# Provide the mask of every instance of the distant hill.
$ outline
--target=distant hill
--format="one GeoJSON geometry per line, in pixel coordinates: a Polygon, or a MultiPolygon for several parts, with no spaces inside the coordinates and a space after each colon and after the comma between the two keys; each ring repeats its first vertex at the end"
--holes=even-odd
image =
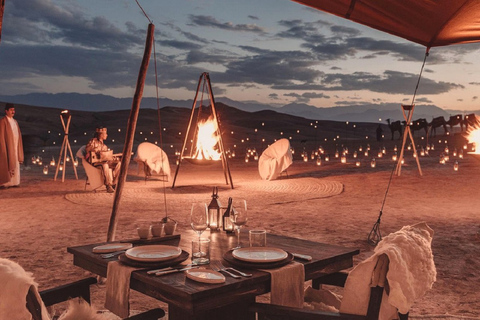
{"type": "MultiPolygon", "coordinates": [[[[293,103],[283,106],[263,104],[256,102],[245,102],[236,101],[220,96],[216,101],[243,111],[252,112],[264,110],[269,110],[310,119],[323,120],[378,123],[380,118],[383,124],[387,118],[394,120],[403,120],[400,104],[379,104],[346,106],[342,107],[320,108],[306,104],[293,103]]],[[[57,94],[39,93],[31,93],[26,95],[0,96],[0,101],[29,105],[83,111],[97,112],[121,110],[131,110],[132,98],[120,98],[99,94],[61,93],[57,94]]],[[[417,105],[413,119],[424,118],[428,121],[435,117],[442,116],[447,118],[451,115],[464,113],[458,110],[444,110],[433,105],[417,105]]],[[[165,98],[160,98],[160,107],[172,107],[191,108],[194,100],[173,100],[165,98]]],[[[156,98],[142,98],[141,109],[157,109],[156,98]]],[[[468,113],[480,114],[480,111],[472,111],[468,113]]]]}

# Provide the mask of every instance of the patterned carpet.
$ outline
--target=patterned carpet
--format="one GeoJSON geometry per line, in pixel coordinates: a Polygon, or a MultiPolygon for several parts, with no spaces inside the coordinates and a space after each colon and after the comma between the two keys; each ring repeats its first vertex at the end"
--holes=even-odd
{"type": "MultiPolygon", "coordinates": [[[[342,183],[309,177],[304,178],[286,179],[267,181],[260,180],[256,181],[240,182],[234,185],[234,190],[227,186],[219,186],[223,198],[231,197],[246,197],[250,198],[253,193],[259,196],[264,196],[264,200],[271,204],[276,204],[285,203],[330,197],[338,195],[342,193],[344,187],[342,183]],[[301,193],[301,199],[297,196],[301,193]]],[[[209,194],[213,191],[211,186],[201,185],[195,184],[183,186],[176,186],[173,190],[170,184],[166,185],[164,190],[163,182],[156,181],[148,181],[147,183],[139,182],[126,183],[122,193],[122,204],[140,205],[138,206],[149,205],[156,206],[164,202],[164,196],[175,201],[188,202],[195,200],[205,199],[205,194],[209,194]]],[[[111,207],[114,199],[114,194],[108,194],[102,189],[98,192],[87,191],[66,194],[65,198],[73,203],[92,206],[100,206],[111,207]]]]}

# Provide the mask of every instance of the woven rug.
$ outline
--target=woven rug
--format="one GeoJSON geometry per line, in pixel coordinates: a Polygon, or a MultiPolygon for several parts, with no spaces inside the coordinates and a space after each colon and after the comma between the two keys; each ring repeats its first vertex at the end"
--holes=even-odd
{"type": "MultiPolygon", "coordinates": [[[[222,198],[235,197],[243,197],[247,198],[263,196],[266,204],[274,204],[289,203],[299,201],[304,201],[335,196],[341,194],[345,188],[340,182],[308,177],[309,178],[302,178],[267,181],[260,180],[256,181],[240,182],[234,185],[234,190],[227,186],[219,186],[222,198]]],[[[122,192],[122,203],[126,204],[130,203],[140,206],[157,206],[164,202],[164,195],[168,199],[173,199],[180,202],[205,199],[212,191],[212,186],[204,185],[191,185],[179,186],[172,189],[170,185],[164,186],[161,182],[153,181],[148,181],[146,184],[137,182],[127,183],[122,192]]],[[[102,190],[98,192],[85,191],[66,194],[64,198],[74,203],[83,205],[111,207],[115,196],[102,190]]]]}

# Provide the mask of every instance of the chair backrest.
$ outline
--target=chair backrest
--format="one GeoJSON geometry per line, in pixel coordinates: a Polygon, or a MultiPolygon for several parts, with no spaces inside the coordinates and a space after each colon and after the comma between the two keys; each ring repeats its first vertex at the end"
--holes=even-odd
{"type": "Polygon", "coordinates": [[[87,176],[88,182],[93,189],[95,190],[103,186],[104,186],[104,179],[103,174],[101,169],[93,166],[85,159],[86,151],[86,146],[84,145],[78,150],[76,154],[77,158],[83,159],[82,160],[82,165],[84,169],[87,176]]]}
{"type": "MultiPolygon", "coordinates": [[[[388,287],[387,276],[389,261],[387,255],[383,254],[379,257],[374,269],[371,286],[369,290],[368,310],[365,316],[346,313],[336,313],[313,310],[294,308],[262,303],[255,303],[250,309],[258,314],[258,320],[306,320],[337,319],[378,320],[381,307],[384,289],[388,287]]],[[[340,277],[341,273],[336,273],[331,276],[327,275],[323,276],[322,279],[317,279],[319,284],[339,285],[342,286],[345,280],[344,276],[340,277]]],[[[401,320],[406,320],[409,315],[399,315],[401,320]]]]}

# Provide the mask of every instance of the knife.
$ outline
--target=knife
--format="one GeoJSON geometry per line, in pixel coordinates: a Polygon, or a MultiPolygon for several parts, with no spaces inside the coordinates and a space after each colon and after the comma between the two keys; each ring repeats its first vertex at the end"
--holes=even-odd
{"type": "Polygon", "coordinates": [[[296,253],[292,253],[293,257],[301,260],[311,261],[312,259],[312,257],[308,255],[300,254],[296,253]]]}
{"type": "Polygon", "coordinates": [[[151,270],[147,271],[147,274],[152,275],[150,274],[154,274],[158,272],[173,270],[182,269],[180,268],[188,267],[193,265],[195,264],[183,264],[185,265],[180,265],[161,268],[159,269],[151,270]]]}
{"type": "Polygon", "coordinates": [[[169,274],[183,271],[191,269],[199,268],[199,266],[192,266],[188,267],[180,269],[175,269],[163,271],[157,272],[155,274],[156,276],[160,276],[169,274]]]}

